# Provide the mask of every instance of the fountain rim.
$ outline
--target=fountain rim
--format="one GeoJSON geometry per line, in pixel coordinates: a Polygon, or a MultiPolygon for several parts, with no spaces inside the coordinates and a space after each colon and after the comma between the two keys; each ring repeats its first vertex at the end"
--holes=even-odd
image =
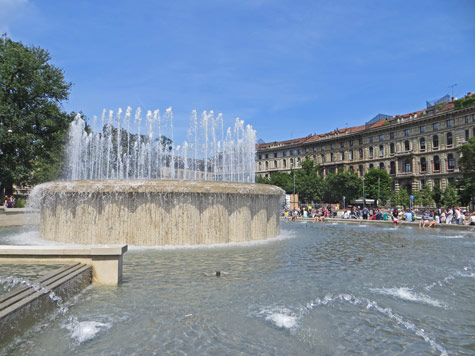
{"type": "Polygon", "coordinates": [[[66,194],[71,193],[184,193],[235,194],[268,195],[284,195],[285,191],[276,186],[266,184],[252,183],[230,182],[187,180],[167,180],[141,179],[139,180],[73,180],[57,181],[40,184],[36,187],[40,192],[49,193],[62,193],[66,194]]]}

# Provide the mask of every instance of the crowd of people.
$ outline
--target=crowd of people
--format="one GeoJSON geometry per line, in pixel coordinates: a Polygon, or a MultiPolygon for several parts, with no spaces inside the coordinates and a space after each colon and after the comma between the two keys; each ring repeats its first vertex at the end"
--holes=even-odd
{"type": "Polygon", "coordinates": [[[4,198],[4,202],[3,206],[6,208],[15,208],[15,198],[12,194],[11,196],[5,196],[4,198]]]}
{"type": "Polygon", "coordinates": [[[339,209],[332,209],[332,205],[323,205],[319,208],[313,207],[311,205],[298,207],[293,209],[284,209],[283,214],[284,219],[292,221],[296,221],[299,217],[308,218],[312,218],[316,222],[322,222],[327,218],[355,219],[393,221],[396,225],[401,221],[414,222],[419,221],[419,227],[433,227],[442,224],[475,225],[475,213],[464,211],[459,207],[435,208],[423,210],[405,209],[385,209],[379,208],[354,206],[351,208],[341,210],[339,209]]]}

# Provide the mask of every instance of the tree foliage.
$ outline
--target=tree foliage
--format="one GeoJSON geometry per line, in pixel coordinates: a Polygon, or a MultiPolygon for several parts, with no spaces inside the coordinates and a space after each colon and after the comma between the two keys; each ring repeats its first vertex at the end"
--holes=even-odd
{"type": "Polygon", "coordinates": [[[443,194],[442,203],[447,207],[454,207],[460,204],[460,200],[457,191],[454,186],[449,184],[446,188],[443,194]]]}
{"type": "Polygon", "coordinates": [[[458,162],[462,176],[457,185],[461,192],[461,199],[464,204],[468,204],[475,195],[475,137],[472,137],[467,143],[463,145],[459,148],[459,152],[461,153],[461,157],[458,162]]]}
{"type": "Polygon", "coordinates": [[[433,197],[434,193],[431,188],[428,184],[425,184],[422,190],[422,205],[426,207],[431,207],[435,206],[435,202],[433,197]]]}
{"type": "Polygon", "coordinates": [[[324,201],[332,203],[343,202],[343,197],[345,197],[345,202],[349,202],[353,201],[362,195],[362,181],[356,174],[348,172],[337,172],[339,173],[329,175],[325,178],[326,184],[326,191],[324,197],[324,201]]]}
{"type": "Polygon", "coordinates": [[[0,38],[0,181],[2,185],[1,194],[4,186],[7,193],[11,193],[13,184],[34,184],[57,177],[62,157],[63,147],[67,137],[67,132],[72,116],[62,111],[60,103],[68,98],[71,84],[65,81],[62,70],[49,63],[51,58],[48,52],[38,47],[28,47],[19,42],[12,41],[5,35],[0,38]]]}
{"type": "Polygon", "coordinates": [[[364,175],[365,181],[365,194],[367,198],[375,199],[379,199],[380,204],[383,205],[391,198],[392,188],[392,180],[386,170],[382,169],[378,169],[372,168],[364,175]]]}
{"type": "Polygon", "coordinates": [[[302,169],[295,172],[296,176],[296,186],[300,201],[309,203],[312,202],[321,202],[325,191],[325,184],[322,178],[317,174],[318,170],[318,166],[315,166],[314,161],[308,158],[302,162],[302,169]]]}

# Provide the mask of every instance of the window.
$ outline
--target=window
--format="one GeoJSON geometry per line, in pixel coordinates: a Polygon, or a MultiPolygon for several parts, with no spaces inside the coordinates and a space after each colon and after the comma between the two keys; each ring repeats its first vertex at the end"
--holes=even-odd
{"type": "Polygon", "coordinates": [[[259,162],[258,165],[259,170],[262,170],[262,162],[259,162]]]}
{"type": "Polygon", "coordinates": [[[465,141],[468,141],[469,139],[469,130],[467,130],[469,129],[465,130],[465,141]]]}
{"type": "Polygon", "coordinates": [[[390,143],[390,154],[394,154],[395,152],[395,147],[394,143],[390,143]]]}
{"type": "Polygon", "coordinates": [[[344,152],[342,152],[344,151],[340,152],[340,160],[343,161],[344,159],[344,152]]]}
{"type": "Polygon", "coordinates": [[[434,156],[433,160],[434,172],[440,172],[440,161],[439,156],[434,156]]]}
{"type": "Polygon", "coordinates": [[[453,154],[449,154],[447,157],[448,163],[448,170],[454,170],[455,166],[455,162],[453,154]]]}
{"type": "Polygon", "coordinates": [[[426,172],[427,170],[427,163],[425,158],[423,158],[425,157],[421,158],[420,163],[420,171],[422,172],[426,172]]]}
{"type": "Polygon", "coordinates": [[[291,156],[294,155],[294,151],[292,150],[290,150],[290,154],[291,156]]]}
{"type": "Polygon", "coordinates": [[[372,165],[371,163],[369,166],[369,169],[373,169],[374,167],[373,163],[372,165]]]}
{"type": "Polygon", "coordinates": [[[274,153],[274,158],[277,158],[278,157],[278,153],[276,153],[278,152],[274,153]]]}
{"type": "Polygon", "coordinates": [[[283,151],[283,157],[286,157],[287,155],[287,151],[283,151]]]}
{"type": "Polygon", "coordinates": [[[321,147],[322,152],[323,151],[325,151],[325,147],[323,144],[321,147]]]}
{"type": "Polygon", "coordinates": [[[353,150],[350,150],[349,153],[349,160],[352,161],[353,159],[353,150]]]}
{"type": "Polygon", "coordinates": [[[396,175],[396,166],[394,161],[391,161],[390,164],[390,174],[394,175],[395,173],[396,175]]]}
{"type": "Polygon", "coordinates": [[[297,166],[301,166],[301,159],[300,156],[297,160],[297,166]]]}
{"type": "Polygon", "coordinates": [[[287,168],[285,167],[287,166],[286,159],[283,159],[283,168],[287,168]]]}
{"type": "Polygon", "coordinates": [[[265,168],[268,169],[269,167],[268,161],[266,161],[265,164],[265,168]]]}
{"type": "Polygon", "coordinates": [[[407,139],[404,143],[404,147],[406,152],[410,150],[410,144],[408,140],[407,139]]]}
{"type": "Polygon", "coordinates": [[[455,126],[454,125],[454,119],[450,119],[446,121],[446,124],[447,128],[455,126]]]}
{"type": "Polygon", "coordinates": [[[438,135],[434,135],[433,138],[433,148],[436,149],[440,146],[439,145],[438,135]]]}
{"type": "Polygon", "coordinates": [[[362,138],[358,138],[360,139],[358,140],[360,145],[363,144],[363,139],[362,138]]]}
{"type": "Polygon", "coordinates": [[[307,148],[309,147],[305,148],[305,152],[308,153],[309,152],[309,148],[307,148]]]}
{"type": "Polygon", "coordinates": [[[313,152],[317,152],[317,146],[314,146],[313,148],[313,152]]]}
{"type": "Polygon", "coordinates": [[[292,167],[293,169],[294,163],[294,161],[292,157],[290,160],[291,169],[292,167]]]}
{"type": "Polygon", "coordinates": [[[362,159],[363,159],[363,150],[361,147],[359,150],[359,158],[362,159]]]}
{"type": "Polygon", "coordinates": [[[373,137],[369,137],[368,139],[368,143],[373,143],[373,137]]]}
{"type": "Polygon", "coordinates": [[[297,155],[301,155],[302,153],[302,149],[298,149],[297,151],[297,155]]]}
{"type": "Polygon", "coordinates": [[[276,159],[274,162],[274,168],[278,168],[278,163],[276,159]]]}
{"type": "Polygon", "coordinates": [[[321,154],[321,163],[325,163],[325,155],[323,154],[321,154]]]}
{"type": "Polygon", "coordinates": [[[404,136],[409,136],[410,134],[410,129],[405,129],[404,132],[404,136]]]}
{"type": "Polygon", "coordinates": [[[268,159],[268,154],[265,154],[265,158],[268,159]]]}
{"type": "Polygon", "coordinates": [[[453,144],[453,136],[451,132],[448,132],[446,136],[447,142],[447,146],[452,146],[453,144]]]}
{"type": "Polygon", "coordinates": [[[335,144],[333,143],[330,144],[330,149],[334,149],[335,148],[335,144]]]}
{"type": "Polygon", "coordinates": [[[390,138],[390,139],[394,139],[395,138],[395,134],[396,133],[392,132],[389,134],[390,138]]]}
{"type": "Polygon", "coordinates": [[[353,140],[350,140],[349,143],[350,146],[353,146],[353,140]]]}
{"type": "Polygon", "coordinates": [[[382,161],[379,165],[379,169],[383,169],[384,171],[385,166],[384,168],[384,164],[382,161]]]}
{"type": "Polygon", "coordinates": [[[464,118],[464,122],[465,124],[469,123],[469,117],[467,114],[464,118]]]}
{"type": "Polygon", "coordinates": [[[263,159],[262,158],[262,155],[260,153],[258,156],[259,160],[263,159]]]}
{"type": "Polygon", "coordinates": [[[404,162],[404,172],[408,173],[412,172],[411,161],[408,159],[407,158],[404,162]]]}
{"type": "Polygon", "coordinates": [[[435,130],[439,130],[440,126],[440,123],[433,123],[432,127],[433,125],[433,128],[434,132],[435,130]]]}
{"type": "Polygon", "coordinates": [[[475,122],[475,114],[472,114],[472,122],[475,122]]]}
{"type": "Polygon", "coordinates": [[[426,126],[420,126],[419,129],[420,129],[420,133],[425,133],[426,131],[426,126]]]}
{"type": "Polygon", "coordinates": [[[421,137],[420,140],[420,151],[425,151],[425,138],[421,137]]]}
{"type": "Polygon", "coordinates": [[[373,158],[373,147],[369,147],[369,157],[370,159],[373,158]]]}
{"type": "Polygon", "coordinates": [[[340,147],[343,148],[344,146],[344,142],[340,142],[340,147]]]}
{"type": "Polygon", "coordinates": [[[379,135],[379,140],[380,142],[384,141],[384,135],[382,134],[383,135],[379,135]]]}
{"type": "Polygon", "coordinates": [[[379,157],[383,157],[384,155],[384,147],[383,145],[379,145],[379,157]]]}
{"type": "Polygon", "coordinates": [[[364,174],[364,170],[363,165],[359,165],[359,174],[361,178],[364,174]]]}
{"type": "Polygon", "coordinates": [[[330,158],[331,162],[334,162],[334,154],[332,151],[330,154],[330,158]]]}

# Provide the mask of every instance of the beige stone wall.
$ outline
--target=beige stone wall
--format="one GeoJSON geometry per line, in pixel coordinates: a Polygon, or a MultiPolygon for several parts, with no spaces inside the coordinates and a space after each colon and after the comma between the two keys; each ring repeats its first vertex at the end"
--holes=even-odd
{"type": "Polygon", "coordinates": [[[84,244],[126,243],[132,245],[204,245],[233,242],[241,242],[271,238],[279,234],[279,206],[283,191],[278,187],[256,184],[184,181],[79,181],[46,183],[35,190],[41,208],[40,225],[41,236],[51,240],[84,244]]]}

